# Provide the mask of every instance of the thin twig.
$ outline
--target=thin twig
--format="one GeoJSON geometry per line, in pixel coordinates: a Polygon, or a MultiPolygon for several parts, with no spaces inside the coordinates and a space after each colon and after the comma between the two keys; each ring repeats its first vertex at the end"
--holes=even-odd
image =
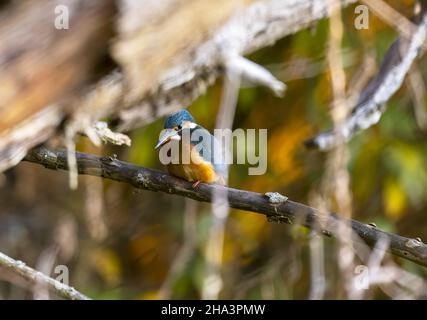
{"type": "Polygon", "coordinates": [[[197,232],[197,207],[198,203],[190,199],[186,199],[184,221],[183,232],[184,236],[183,243],[172,263],[169,272],[159,290],[158,298],[163,300],[170,299],[175,283],[182,275],[184,273],[185,269],[192,258],[197,248],[196,234],[197,232]]]}
{"type": "MultiPolygon", "coordinates": [[[[223,254],[226,224],[229,216],[229,207],[227,203],[227,193],[217,189],[213,194],[212,209],[212,218],[206,248],[206,275],[202,291],[202,299],[218,299],[220,293],[223,287],[224,283],[222,276],[223,258],[223,254]]],[[[248,72],[244,71],[247,66],[250,62],[238,63],[245,60],[244,58],[232,55],[233,59],[229,57],[227,63],[220,108],[216,121],[216,129],[229,129],[233,128],[233,123],[235,114],[241,81],[244,76],[248,77],[248,72]]],[[[224,166],[223,178],[227,185],[228,179],[229,165],[224,166]]],[[[226,163],[226,159],[230,158],[230,150],[220,150],[224,158],[224,163],[226,163]]],[[[249,73],[253,72],[249,66],[249,73]]]]}
{"type": "Polygon", "coordinates": [[[47,287],[54,292],[59,296],[66,299],[75,300],[89,300],[89,298],[73,288],[50,277],[26,265],[24,262],[16,260],[0,252],[0,268],[3,268],[7,271],[19,276],[29,283],[34,286],[38,285],[42,285],[47,287]]]}
{"type": "MultiPolygon", "coordinates": [[[[352,229],[344,223],[348,223],[352,213],[352,198],[350,188],[350,177],[347,167],[349,152],[346,144],[339,143],[337,147],[329,153],[326,163],[326,173],[322,179],[323,190],[324,196],[335,199],[337,208],[341,217],[348,219],[339,224],[338,231],[338,264],[345,289],[349,298],[354,298],[350,295],[353,285],[352,272],[354,269],[354,250],[352,240],[352,229]]],[[[343,27],[341,11],[337,10],[335,14],[330,14],[329,31],[329,40],[328,60],[331,73],[331,82],[333,97],[333,107],[330,111],[335,127],[340,127],[348,116],[349,110],[346,99],[346,80],[341,53],[341,49],[343,34],[343,27]]],[[[344,137],[339,133],[337,137],[338,141],[344,141],[344,137]]],[[[335,4],[339,1],[335,0],[335,4]]]]}
{"type": "Polygon", "coordinates": [[[427,130],[427,111],[425,107],[426,88],[425,83],[423,79],[423,76],[416,64],[414,64],[408,74],[407,84],[412,93],[411,98],[413,102],[413,106],[415,118],[417,124],[420,130],[425,131],[427,130]]]}
{"type": "Polygon", "coordinates": [[[396,29],[402,36],[411,39],[413,34],[416,30],[417,27],[408,19],[384,1],[380,0],[361,0],[361,2],[367,4],[373,12],[385,22],[396,29]]]}

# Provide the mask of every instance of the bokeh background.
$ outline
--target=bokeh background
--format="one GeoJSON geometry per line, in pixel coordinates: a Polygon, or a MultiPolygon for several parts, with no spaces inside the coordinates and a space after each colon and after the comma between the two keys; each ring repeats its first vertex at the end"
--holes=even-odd
{"type": "MultiPolygon", "coordinates": [[[[200,299],[206,265],[205,252],[211,217],[210,204],[193,202],[177,196],[138,190],[124,184],[80,175],[78,191],[69,190],[67,173],[48,170],[33,164],[23,162],[0,176],[0,250],[15,258],[42,269],[62,264],[70,269],[70,284],[94,299],[200,299]]],[[[258,192],[277,191],[296,201],[309,204],[311,194],[320,188],[320,183],[325,170],[325,154],[305,149],[303,141],[332,125],[329,110],[333,98],[327,60],[328,22],[325,18],[309,29],[297,33],[251,55],[250,59],[264,66],[288,86],[285,96],[277,99],[268,89],[255,87],[241,88],[233,128],[268,128],[268,169],[264,176],[248,176],[246,165],[233,165],[230,170],[230,186],[258,192]]],[[[368,223],[373,222],[381,229],[416,238],[427,239],[427,127],[421,116],[426,112],[424,99],[421,110],[416,111],[415,93],[407,81],[392,98],[380,122],[352,139],[349,144],[350,155],[349,168],[353,201],[353,218],[368,223]]],[[[309,232],[302,227],[268,223],[264,216],[232,209],[226,225],[222,271],[224,286],[220,296],[224,298],[263,299],[307,299],[310,288],[309,232]]],[[[362,72],[375,73],[389,46],[397,36],[397,32],[371,13],[368,30],[356,30],[354,26],[354,4],[343,10],[344,32],[342,51],[346,75],[350,86],[362,72]]],[[[164,170],[154,148],[163,124],[161,120],[129,133],[132,140],[132,147],[118,147],[107,145],[97,149],[86,137],[79,137],[77,147],[79,151],[101,155],[116,154],[118,158],[146,167],[164,170]]],[[[213,130],[221,96],[222,82],[218,82],[188,108],[200,125],[213,130]]],[[[336,239],[325,238],[326,298],[343,298],[344,292],[338,276],[336,239]]],[[[0,281],[0,299],[31,298],[33,293],[11,281],[0,281]]],[[[412,15],[413,1],[388,1],[399,12],[408,17],[412,15]]],[[[396,259],[401,268],[426,278],[427,270],[412,263],[396,259]]],[[[426,80],[427,62],[425,58],[416,62],[415,69],[426,80]]],[[[375,286],[371,291],[370,298],[388,298],[375,286]]]]}

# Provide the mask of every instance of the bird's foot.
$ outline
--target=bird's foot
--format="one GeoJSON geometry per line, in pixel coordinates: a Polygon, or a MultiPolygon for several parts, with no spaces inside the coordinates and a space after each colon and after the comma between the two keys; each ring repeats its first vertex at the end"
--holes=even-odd
{"type": "Polygon", "coordinates": [[[197,180],[199,181],[197,181],[192,184],[192,188],[195,189],[197,189],[201,182],[202,181],[197,180]]]}

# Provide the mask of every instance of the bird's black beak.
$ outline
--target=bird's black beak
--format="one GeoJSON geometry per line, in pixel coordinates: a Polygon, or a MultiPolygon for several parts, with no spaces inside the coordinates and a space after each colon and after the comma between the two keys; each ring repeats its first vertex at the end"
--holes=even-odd
{"type": "Polygon", "coordinates": [[[155,147],[156,150],[158,148],[170,141],[173,137],[178,135],[179,131],[178,131],[174,129],[165,129],[164,131],[163,129],[162,135],[161,135],[157,144],[155,147]]]}

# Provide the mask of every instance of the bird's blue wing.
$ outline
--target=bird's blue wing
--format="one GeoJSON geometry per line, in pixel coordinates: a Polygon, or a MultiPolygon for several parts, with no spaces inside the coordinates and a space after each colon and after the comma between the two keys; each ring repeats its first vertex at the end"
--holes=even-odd
{"type": "Polygon", "coordinates": [[[224,151],[221,144],[219,142],[209,131],[199,125],[192,129],[191,135],[192,139],[191,143],[195,146],[203,158],[203,159],[212,163],[215,169],[216,173],[225,178],[226,174],[227,167],[225,162],[224,151]],[[194,131],[197,130],[197,133],[194,131]]]}

